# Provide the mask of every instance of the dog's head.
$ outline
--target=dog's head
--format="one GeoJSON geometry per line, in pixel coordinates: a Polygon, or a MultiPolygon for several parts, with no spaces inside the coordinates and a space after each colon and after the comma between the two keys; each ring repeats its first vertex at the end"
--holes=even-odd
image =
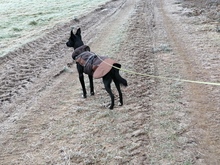
{"type": "Polygon", "coordinates": [[[73,47],[75,49],[85,44],[83,43],[81,35],[81,30],[79,27],[74,35],[74,33],[73,33],[71,29],[71,33],[69,39],[66,44],[68,47],[73,47]]]}

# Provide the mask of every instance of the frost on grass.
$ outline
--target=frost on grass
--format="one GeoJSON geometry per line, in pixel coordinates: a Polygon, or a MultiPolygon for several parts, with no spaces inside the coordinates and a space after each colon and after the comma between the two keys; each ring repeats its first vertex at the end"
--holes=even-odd
{"type": "Polygon", "coordinates": [[[36,1],[38,0],[29,1],[25,0],[21,1],[12,0],[8,1],[1,2],[0,11],[1,18],[0,25],[0,39],[1,45],[5,46],[0,48],[4,49],[0,52],[0,57],[6,54],[13,49],[26,43],[29,37],[32,39],[38,37],[44,29],[52,28],[58,23],[63,23],[71,20],[78,16],[82,15],[91,11],[96,7],[108,1],[106,0],[85,0],[79,1],[65,0],[63,1],[59,0],[55,1],[51,0],[43,1],[36,1]],[[13,41],[18,40],[20,38],[19,42],[18,42],[13,42],[14,48],[7,46],[13,41]],[[14,45],[16,43],[17,43],[17,46],[14,45]]]}

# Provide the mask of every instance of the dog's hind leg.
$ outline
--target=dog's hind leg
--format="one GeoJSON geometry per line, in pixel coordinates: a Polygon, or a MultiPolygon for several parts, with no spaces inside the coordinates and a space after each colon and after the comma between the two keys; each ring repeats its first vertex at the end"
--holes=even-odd
{"type": "Polygon", "coordinates": [[[90,84],[90,94],[93,95],[94,95],[94,89],[93,76],[92,75],[88,75],[90,84]]]}
{"type": "Polygon", "coordinates": [[[113,80],[118,91],[119,95],[119,106],[122,106],[123,104],[123,98],[121,90],[119,81],[115,78],[113,80]]]}
{"type": "Polygon", "coordinates": [[[110,96],[111,98],[111,106],[110,104],[109,109],[113,109],[114,107],[114,96],[111,90],[111,85],[112,79],[109,74],[105,75],[103,78],[103,82],[106,90],[110,96]]]}

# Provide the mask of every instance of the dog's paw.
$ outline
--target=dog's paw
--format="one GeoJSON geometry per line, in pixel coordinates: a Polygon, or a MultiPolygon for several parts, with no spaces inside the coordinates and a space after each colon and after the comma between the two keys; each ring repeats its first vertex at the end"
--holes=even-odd
{"type": "Polygon", "coordinates": [[[109,109],[112,110],[113,108],[113,106],[109,106],[109,109]]]}
{"type": "Polygon", "coordinates": [[[83,93],[82,98],[87,98],[87,95],[84,95],[83,93]]]}
{"type": "Polygon", "coordinates": [[[123,106],[123,103],[119,102],[118,105],[119,106],[123,106]]]}
{"type": "Polygon", "coordinates": [[[108,107],[111,111],[113,109],[114,105],[108,104],[107,109],[108,107]]]}
{"type": "Polygon", "coordinates": [[[103,104],[102,106],[109,109],[113,109],[114,106],[111,105],[111,103],[107,104],[103,104]]]}
{"type": "Polygon", "coordinates": [[[96,94],[93,92],[90,93],[91,95],[92,96],[96,94]]]}

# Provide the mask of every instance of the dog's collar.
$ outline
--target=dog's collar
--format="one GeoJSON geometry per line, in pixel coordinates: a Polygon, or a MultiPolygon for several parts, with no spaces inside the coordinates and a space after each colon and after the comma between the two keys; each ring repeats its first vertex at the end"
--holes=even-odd
{"type": "Polygon", "coordinates": [[[86,45],[83,45],[74,50],[73,55],[72,53],[72,58],[75,60],[77,56],[78,56],[82,53],[86,51],[90,51],[90,47],[86,45]]]}

